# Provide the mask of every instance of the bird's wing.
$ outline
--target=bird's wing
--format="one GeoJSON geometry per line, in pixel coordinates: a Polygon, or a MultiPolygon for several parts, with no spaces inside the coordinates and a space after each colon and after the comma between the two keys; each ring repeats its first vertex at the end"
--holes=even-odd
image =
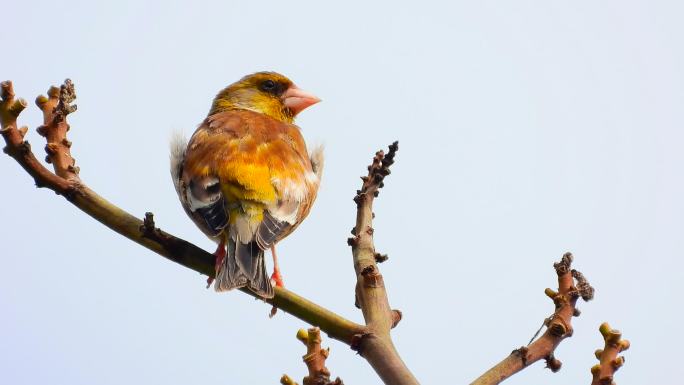
{"type": "Polygon", "coordinates": [[[314,172],[299,128],[251,111],[228,111],[209,116],[192,137],[185,153],[180,180],[186,196],[184,206],[200,228],[210,236],[218,236],[226,226],[242,243],[256,240],[261,249],[267,248],[280,238],[281,234],[301,220],[301,207],[309,204],[315,196],[318,185],[318,176],[314,172]]]}
{"type": "Polygon", "coordinates": [[[205,234],[210,237],[217,237],[227,225],[228,219],[223,197],[221,193],[217,178],[209,176],[200,176],[193,178],[185,178],[185,157],[188,143],[186,138],[179,133],[175,133],[171,140],[170,163],[170,169],[173,183],[183,207],[188,215],[205,234]]]}

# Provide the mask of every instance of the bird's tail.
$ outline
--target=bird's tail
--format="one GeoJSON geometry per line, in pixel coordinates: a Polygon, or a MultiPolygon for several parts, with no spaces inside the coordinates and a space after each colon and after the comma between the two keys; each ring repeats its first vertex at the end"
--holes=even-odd
{"type": "Polygon", "coordinates": [[[241,243],[239,237],[235,240],[229,238],[228,245],[228,252],[221,265],[215,281],[215,290],[219,292],[232,290],[236,288],[247,287],[262,298],[273,298],[274,292],[269,278],[266,271],[264,251],[258,245],[255,240],[247,243],[241,243]]]}

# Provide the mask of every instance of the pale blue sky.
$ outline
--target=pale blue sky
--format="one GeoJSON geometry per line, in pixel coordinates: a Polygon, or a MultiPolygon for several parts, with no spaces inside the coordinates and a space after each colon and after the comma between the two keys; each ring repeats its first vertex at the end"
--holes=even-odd
{"type": "MultiPolygon", "coordinates": [[[[3,7],[0,78],[14,80],[17,93],[29,100],[70,76],[77,86],[79,111],[71,117],[73,149],[84,181],[106,198],[140,217],[152,210],[160,227],[210,250],[213,246],[182,212],[168,174],[168,140],[171,130],[181,129],[190,134],[205,115],[215,92],[249,72],[275,69],[324,99],[297,120],[309,143],[325,143],[328,163],[318,200],[308,220],[279,246],[283,272],[289,288],[357,321],[362,317],[353,304],[354,279],[350,251],[345,243],[355,215],[352,197],[374,150],[400,139],[398,159],[376,206],[376,247],[391,258],[381,266],[393,305],[405,314],[393,337],[409,367],[424,384],[466,383],[528,340],[553,307],[542,291],[556,285],[552,264],[567,250],[596,289],[596,300],[580,306],[583,315],[575,320],[575,335],[556,351],[564,368],[554,375],[539,363],[510,380],[509,384],[589,384],[594,350],[603,345],[597,326],[607,320],[633,342],[618,384],[672,383],[684,315],[680,312],[684,219],[683,149],[684,53],[681,1],[602,1],[354,2],[147,2],[8,2],[3,7]]],[[[204,289],[204,278],[126,240],[81,213],[49,191],[34,189],[31,179],[8,157],[0,158],[3,179],[0,239],[4,245],[0,278],[0,384],[277,384],[282,372],[301,380],[303,347],[293,336],[304,323],[284,313],[269,321],[269,307],[239,293],[219,294],[204,289]]],[[[348,384],[380,383],[368,365],[345,345],[326,339],[332,351],[328,367],[348,384]]],[[[22,124],[39,125],[39,111],[33,106],[22,115],[22,124]]],[[[32,130],[28,138],[42,158],[42,139],[32,130]]]]}

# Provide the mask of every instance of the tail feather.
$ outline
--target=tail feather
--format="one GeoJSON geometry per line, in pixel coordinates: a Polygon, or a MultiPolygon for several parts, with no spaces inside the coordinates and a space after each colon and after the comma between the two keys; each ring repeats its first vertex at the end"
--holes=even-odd
{"type": "Polygon", "coordinates": [[[255,240],[247,243],[242,243],[238,238],[235,242],[231,239],[228,243],[228,252],[221,267],[220,268],[215,281],[215,290],[220,292],[248,286],[251,290],[261,297],[266,298],[272,298],[274,295],[274,291],[266,271],[264,251],[257,244],[255,240]]]}

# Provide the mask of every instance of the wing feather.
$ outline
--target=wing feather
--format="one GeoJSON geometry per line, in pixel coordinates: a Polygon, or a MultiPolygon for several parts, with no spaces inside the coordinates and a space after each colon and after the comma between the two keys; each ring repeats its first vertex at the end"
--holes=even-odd
{"type": "MultiPolygon", "coordinates": [[[[240,236],[241,242],[246,243],[256,240],[259,248],[266,249],[289,233],[306,215],[316,194],[320,177],[320,162],[313,168],[312,161],[323,157],[310,157],[299,128],[251,111],[226,111],[208,117],[192,136],[184,156],[181,180],[188,188],[190,193],[186,204],[190,212],[203,220],[196,222],[204,231],[213,234],[222,226],[230,228],[236,225],[237,216],[248,217],[255,225],[241,225],[240,236]],[[210,185],[200,178],[217,179],[220,186],[218,195],[203,191],[196,191],[198,186],[210,185]],[[225,216],[217,209],[221,199],[225,216]]],[[[229,232],[236,235],[238,229],[229,232]]],[[[237,222],[243,223],[245,218],[237,222]]]]}

